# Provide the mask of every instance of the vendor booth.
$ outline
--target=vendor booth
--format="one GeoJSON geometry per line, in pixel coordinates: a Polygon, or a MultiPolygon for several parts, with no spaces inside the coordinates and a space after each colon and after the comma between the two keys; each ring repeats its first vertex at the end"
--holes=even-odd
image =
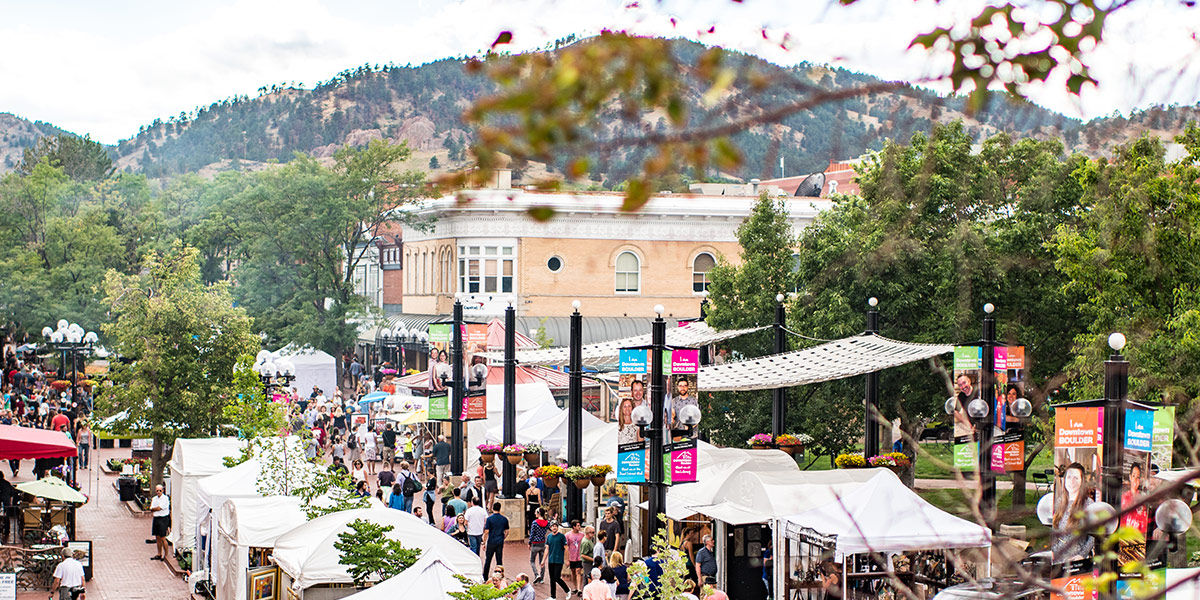
{"type": "Polygon", "coordinates": [[[448,559],[438,549],[431,549],[424,552],[413,565],[398,575],[349,597],[354,600],[391,600],[402,598],[438,599],[451,597],[450,593],[463,592],[463,585],[454,575],[462,575],[452,567],[448,559]]]}
{"type": "Polygon", "coordinates": [[[348,530],[348,524],[357,519],[363,519],[379,525],[394,527],[387,537],[400,541],[405,547],[438,551],[447,565],[457,572],[476,580],[482,580],[481,560],[468,548],[423,520],[403,511],[385,508],[369,508],[343,511],[322,516],[301,525],[277,538],[272,559],[279,568],[280,589],[290,588],[300,600],[333,600],[354,594],[353,581],[345,566],[339,563],[340,553],[332,546],[338,539],[338,534],[348,530]]]}
{"type": "MultiPolygon", "coordinates": [[[[924,587],[933,592],[961,582],[962,564],[947,554],[956,550],[990,548],[993,540],[988,528],[944,512],[926,501],[902,483],[894,473],[885,469],[857,469],[870,478],[848,485],[830,485],[826,492],[804,503],[806,507],[800,512],[774,519],[776,557],[773,583],[781,598],[819,598],[822,594],[818,570],[823,564],[840,566],[843,597],[901,597],[889,586],[892,573],[912,589],[924,587]]],[[[978,577],[990,576],[990,560],[977,562],[981,568],[971,575],[978,577]]]]}
{"type": "Polygon", "coordinates": [[[192,439],[182,438],[175,441],[171,459],[168,464],[170,483],[168,493],[170,497],[172,525],[168,538],[177,552],[194,547],[195,538],[197,497],[199,481],[203,478],[226,470],[224,458],[240,455],[245,442],[234,438],[218,438],[192,439]]]}
{"type": "Polygon", "coordinates": [[[273,360],[278,361],[282,359],[289,360],[295,368],[295,378],[292,385],[301,396],[307,396],[315,386],[322,390],[328,397],[332,397],[333,392],[337,387],[337,376],[336,359],[324,351],[308,348],[300,348],[292,343],[273,353],[273,360]]]}
{"type": "Polygon", "coordinates": [[[306,522],[306,517],[298,498],[285,496],[269,496],[249,498],[232,498],[224,501],[218,512],[218,532],[214,545],[214,559],[212,563],[212,579],[216,584],[216,600],[247,600],[247,570],[270,565],[269,560],[278,537],[306,522]]]}

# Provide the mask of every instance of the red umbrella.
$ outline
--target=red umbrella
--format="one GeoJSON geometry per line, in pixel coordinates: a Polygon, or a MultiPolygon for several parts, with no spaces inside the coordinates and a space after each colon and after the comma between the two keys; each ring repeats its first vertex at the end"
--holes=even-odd
{"type": "Polygon", "coordinates": [[[72,457],[77,455],[76,445],[62,432],[9,425],[0,425],[0,460],[9,459],[24,459],[72,457]]]}

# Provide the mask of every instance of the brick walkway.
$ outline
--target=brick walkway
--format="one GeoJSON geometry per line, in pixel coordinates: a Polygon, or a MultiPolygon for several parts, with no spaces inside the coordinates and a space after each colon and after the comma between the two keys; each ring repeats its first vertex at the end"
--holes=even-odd
{"type": "MultiPolygon", "coordinates": [[[[183,600],[192,598],[184,581],[173,575],[164,563],[149,560],[155,553],[155,547],[143,541],[149,537],[150,523],[149,517],[142,518],[134,517],[119,500],[113,484],[116,477],[104,474],[98,467],[101,461],[113,457],[129,457],[129,449],[103,450],[92,457],[92,469],[79,472],[78,480],[84,492],[91,498],[77,513],[77,538],[83,540],[93,540],[93,579],[86,585],[89,600],[183,600]]],[[[18,600],[43,600],[48,596],[45,591],[18,592],[18,600]]],[[[20,480],[30,479],[33,461],[23,461],[20,480]]]]}

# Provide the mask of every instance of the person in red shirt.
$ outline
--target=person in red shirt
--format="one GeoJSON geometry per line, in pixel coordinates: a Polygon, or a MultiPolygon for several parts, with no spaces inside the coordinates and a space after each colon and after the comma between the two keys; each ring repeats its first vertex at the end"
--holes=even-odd
{"type": "Polygon", "coordinates": [[[64,414],[56,411],[52,411],[51,426],[51,430],[56,431],[62,431],[64,426],[68,432],[70,429],[70,419],[64,414]]]}
{"type": "MultiPolygon", "coordinates": [[[[1121,508],[1125,509],[1135,504],[1141,491],[1142,483],[1142,469],[1140,464],[1133,463],[1129,471],[1129,486],[1121,495],[1121,508]]],[[[1121,516],[1120,525],[1136,528],[1144,537],[1147,531],[1149,518],[1147,505],[1143,504],[1121,516]]]]}

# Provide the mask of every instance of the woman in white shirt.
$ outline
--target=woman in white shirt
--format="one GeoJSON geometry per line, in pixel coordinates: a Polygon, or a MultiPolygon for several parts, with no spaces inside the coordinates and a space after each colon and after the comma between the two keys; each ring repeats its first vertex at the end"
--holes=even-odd
{"type": "Polygon", "coordinates": [[[367,476],[362,460],[354,460],[350,472],[351,479],[355,484],[360,481],[367,481],[367,476]]]}

